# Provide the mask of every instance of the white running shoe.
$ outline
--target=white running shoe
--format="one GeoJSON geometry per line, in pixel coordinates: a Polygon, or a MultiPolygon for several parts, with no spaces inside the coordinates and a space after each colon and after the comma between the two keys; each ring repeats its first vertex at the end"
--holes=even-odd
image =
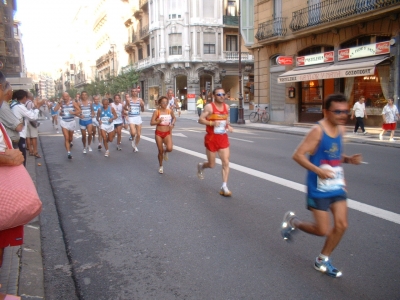
{"type": "Polygon", "coordinates": [[[132,141],[131,144],[133,149],[136,147],[135,142],[136,141],[132,141]]]}
{"type": "Polygon", "coordinates": [[[394,142],[395,141],[394,138],[390,138],[389,140],[390,142],[394,142]]]}
{"type": "Polygon", "coordinates": [[[88,146],[88,151],[91,152],[93,151],[91,147],[92,146],[88,146]]]}
{"type": "Polygon", "coordinates": [[[119,144],[118,146],[117,144],[117,151],[121,151],[122,149],[119,144]]]}
{"type": "Polygon", "coordinates": [[[86,146],[83,150],[83,153],[86,154],[87,153],[86,148],[86,146]]]}
{"type": "Polygon", "coordinates": [[[109,157],[109,151],[108,149],[105,153],[105,157],[109,157]]]}
{"type": "Polygon", "coordinates": [[[197,168],[197,175],[199,179],[204,179],[203,170],[203,163],[198,163],[197,168]]]}
{"type": "Polygon", "coordinates": [[[135,146],[133,150],[135,152],[139,152],[138,148],[135,146]]]}
{"type": "Polygon", "coordinates": [[[383,138],[382,134],[379,134],[379,140],[383,140],[383,138]]]}
{"type": "Polygon", "coordinates": [[[160,168],[159,166],[159,171],[157,171],[161,174],[163,174],[163,166],[161,166],[160,168]]]}
{"type": "Polygon", "coordinates": [[[221,187],[220,192],[219,191],[220,195],[227,197],[229,197],[233,194],[232,193],[227,187],[221,187]]]}

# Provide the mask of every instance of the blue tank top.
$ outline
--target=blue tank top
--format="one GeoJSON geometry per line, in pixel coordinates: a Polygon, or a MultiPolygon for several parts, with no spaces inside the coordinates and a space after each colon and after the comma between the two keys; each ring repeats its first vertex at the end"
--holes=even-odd
{"type": "Polygon", "coordinates": [[[140,106],[141,102],[138,98],[138,101],[136,102],[130,101],[130,111],[128,113],[129,117],[135,117],[140,115],[141,105],[140,106]]]}
{"type": "Polygon", "coordinates": [[[111,106],[109,106],[107,110],[103,110],[105,109],[103,107],[99,108],[101,109],[100,119],[103,125],[109,125],[113,123],[109,123],[109,119],[114,117],[113,116],[111,109],[111,106]]]}
{"type": "Polygon", "coordinates": [[[331,169],[334,173],[336,177],[324,180],[323,180],[318,177],[316,173],[308,170],[307,175],[307,180],[308,196],[312,198],[328,198],[347,194],[346,193],[343,169],[341,166],[342,150],[342,135],[340,134],[334,138],[327,135],[321,125],[321,127],[323,132],[321,140],[315,153],[309,156],[309,161],[315,165],[324,169],[331,169]]]}
{"type": "Polygon", "coordinates": [[[68,122],[73,121],[75,116],[72,114],[69,113],[71,112],[75,112],[73,103],[71,100],[70,104],[66,105],[65,102],[63,102],[62,107],[62,114],[63,112],[62,119],[63,121],[67,121],[68,122]]]}
{"type": "Polygon", "coordinates": [[[88,104],[86,105],[81,104],[80,107],[82,112],[83,118],[80,120],[87,121],[91,120],[92,116],[91,118],[91,105],[88,101],[88,104]]]}
{"type": "Polygon", "coordinates": [[[51,108],[50,106],[51,114],[52,115],[56,115],[57,113],[58,112],[54,111],[54,109],[57,105],[57,103],[52,103],[51,108]]]}
{"type": "Polygon", "coordinates": [[[93,103],[93,108],[95,115],[95,117],[97,117],[97,113],[100,108],[102,108],[102,104],[98,103],[100,104],[97,104],[93,103]]]}

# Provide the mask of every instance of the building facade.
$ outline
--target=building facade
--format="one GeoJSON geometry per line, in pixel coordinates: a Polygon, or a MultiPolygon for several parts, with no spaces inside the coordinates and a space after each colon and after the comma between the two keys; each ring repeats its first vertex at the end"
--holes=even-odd
{"type": "Polygon", "coordinates": [[[232,100],[238,99],[239,95],[238,64],[240,50],[244,76],[244,99],[246,103],[252,101],[251,87],[254,68],[254,59],[244,45],[239,50],[239,41],[240,37],[238,30],[239,21],[238,12],[239,0],[186,0],[182,1],[178,0],[138,0],[136,1],[124,1],[128,7],[124,22],[128,35],[124,49],[128,53],[130,66],[141,72],[140,80],[138,84],[141,88],[142,97],[148,104],[149,109],[155,106],[155,101],[160,95],[164,95],[168,89],[172,89],[176,97],[181,99],[184,109],[195,110],[195,99],[201,94],[205,94],[207,87],[213,88],[221,85],[229,94],[232,100]]]}
{"type": "Polygon", "coordinates": [[[256,63],[255,74],[255,103],[268,104],[272,122],[290,124],[301,122],[314,122],[323,117],[324,98],[331,93],[338,92],[346,94],[351,107],[360,96],[365,96],[368,116],[367,125],[373,126],[381,123],[381,111],[388,98],[394,96],[397,102],[400,94],[399,83],[400,23],[399,19],[400,7],[398,0],[367,1],[351,0],[324,1],[314,0],[310,1],[300,0],[295,2],[283,0],[259,0],[254,2],[255,20],[255,42],[250,48],[254,55],[256,63]]]}

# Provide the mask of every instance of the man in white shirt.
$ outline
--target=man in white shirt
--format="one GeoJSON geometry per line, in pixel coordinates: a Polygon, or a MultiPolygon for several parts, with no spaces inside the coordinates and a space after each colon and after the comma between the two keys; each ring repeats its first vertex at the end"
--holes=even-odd
{"type": "Polygon", "coordinates": [[[26,163],[26,141],[27,127],[28,121],[32,121],[37,120],[39,113],[39,109],[29,110],[25,105],[28,98],[28,93],[23,90],[18,90],[13,93],[13,97],[14,101],[10,105],[11,110],[17,118],[19,120],[24,122],[24,126],[23,130],[19,133],[20,135],[20,139],[18,144],[19,148],[22,153],[24,157],[24,166],[26,163]]]}
{"type": "Polygon", "coordinates": [[[365,109],[365,97],[363,96],[361,96],[358,101],[354,104],[352,112],[351,119],[354,119],[354,115],[356,118],[356,122],[354,130],[354,134],[357,134],[358,129],[360,126],[364,135],[367,134],[367,133],[364,128],[364,124],[363,120],[365,116],[366,120],[368,118],[365,109]]]}

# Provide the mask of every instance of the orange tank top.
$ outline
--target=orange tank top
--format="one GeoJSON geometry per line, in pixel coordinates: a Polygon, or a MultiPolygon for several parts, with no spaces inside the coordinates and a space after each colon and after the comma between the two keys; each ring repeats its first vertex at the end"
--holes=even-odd
{"type": "Polygon", "coordinates": [[[214,102],[211,103],[213,113],[206,118],[207,121],[222,121],[220,126],[218,127],[206,125],[206,132],[210,134],[223,134],[227,132],[225,130],[226,126],[226,121],[228,118],[228,110],[225,103],[222,111],[219,111],[214,102]]]}

